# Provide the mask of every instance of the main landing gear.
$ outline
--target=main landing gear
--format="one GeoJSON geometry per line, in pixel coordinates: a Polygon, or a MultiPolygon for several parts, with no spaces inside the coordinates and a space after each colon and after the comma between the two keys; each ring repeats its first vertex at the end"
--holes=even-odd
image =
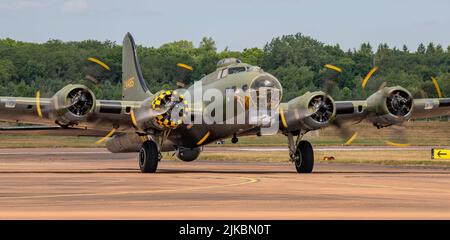
{"type": "Polygon", "coordinates": [[[161,155],[158,149],[157,145],[154,141],[148,140],[142,144],[139,154],[139,166],[142,173],[155,173],[157,169],[158,163],[161,159],[161,155]]]}
{"type": "Polygon", "coordinates": [[[288,133],[289,151],[291,160],[295,165],[295,167],[298,173],[310,173],[313,171],[314,163],[314,154],[312,145],[307,141],[304,140],[300,141],[301,137],[299,136],[295,142],[292,133],[288,133]]]}

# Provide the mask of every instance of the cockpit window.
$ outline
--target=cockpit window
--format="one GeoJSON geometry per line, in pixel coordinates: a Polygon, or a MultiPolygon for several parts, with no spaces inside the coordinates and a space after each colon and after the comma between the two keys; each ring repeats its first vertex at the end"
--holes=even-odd
{"type": "Polygon", "coordinates": [[[220,77],[218,78],[223,78],[227,76],[228,74],[228,69],[223,69],[221,72],[220,77]]]}
{"type": "Polygon", "coordinates": [[[240,72],[244,72],[246,71],[246,67],[233,67],[228,69],[228,74],[235,74],[240,72]]]}
{"type": "Polygon", "coordinates": [[[234,74],[247,71],[248,70],[249,70],[248,68],[244,66],[245,67],[233,67],[225,68],[218,72],[217,79],[220,79],[225,77],[230,74],[234,74]]]}

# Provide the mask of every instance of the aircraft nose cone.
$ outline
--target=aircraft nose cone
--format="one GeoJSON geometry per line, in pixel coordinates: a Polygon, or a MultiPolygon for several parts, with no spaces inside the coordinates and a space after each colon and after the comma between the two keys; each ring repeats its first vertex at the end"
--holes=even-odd
{"type": "Polygon", "coordinates": [[[263,87],[275,87],[275,83],[269,79],[260,79],[256,81],[253,84],[253,86],[255,89],[263,87]]]}
{"type": "Polygon", "coordinates": [[[274,88],[281,89],[281,86],[279,82],[275,77],[268,75],[262,75],[257,78],[252,82],[251,87],[252,89],[267,88],[274,88]]]}

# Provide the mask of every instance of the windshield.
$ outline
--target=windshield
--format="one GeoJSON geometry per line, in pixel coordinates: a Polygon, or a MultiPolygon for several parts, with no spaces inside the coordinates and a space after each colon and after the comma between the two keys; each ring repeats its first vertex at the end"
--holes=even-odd
{"type": "Polygon", "coordinates": [[[246,71],[246,67],[233,67],[228,69],[228,74],[235,74],[240,72],[244,72],[246,71]]]}

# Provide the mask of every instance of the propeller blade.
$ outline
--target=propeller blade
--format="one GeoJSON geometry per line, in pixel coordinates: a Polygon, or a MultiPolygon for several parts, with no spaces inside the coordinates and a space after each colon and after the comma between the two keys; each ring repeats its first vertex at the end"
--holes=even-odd
{"type": "Polygon", "coordinates": [[[107,135],[95,142],[95,144],[100,144],[102,143],[113,135],[117,129],[115,128],[113,128],[107,135]]]}
{"type": "Polygon", "coordinates": [[[437,92],[439,98],[442,98],[443,96],[440,88],[436,78],[435,77],[431,77],[432,80],[437,92]]]}
{"type": "Polygon", "coordinates": [[[177,66],[176,88],[185,88],[187,84],[187,77],[190,72],[193,71],[193,67],[183,63],[178,63],[177,66]]]}
{"type": "Polygon", "coordinates": [[[357,137],[358,136],[358,132],[354,132],[351,136],[344,144],[346,146],[350,146],[357,137]]]}
{"type": "MultiPolygon", "coordinates": [[[[328,72],[325,78],[324,79],[324,86],[323,88],[326,94],[326,95],[330,96],[334,89],[337,84],[337,82],[338,78],[343,71],[342,69],[336,66],[330,64],[326,64],[324,68],[327,68],[328,72]]],[[[357,137],[358,136],[358,132],[354,131],[348,126],[345,125],[337,120],[335,120],[331,123],[338,129],[340,137],[345,140],[345,141],[344,145],[347,146],[351,145],[357,137]]]]}
{"type": "Polygon", "coordinates": [[[36,93],[36,105],[37,115],[41,118],[43,117],[42,112],[40,101],[40,92],[39,89],[36,93]]]}
{"type": "Polygon", "coordinates": [[[358,131],[354,131],[349,127],[345,125],[338,120],[334,120],[336,121],[333,121],[333,125],[339,130],[340,137],[345,140],[344,146],[349,146],[354,142],[358,135],[358,131]]]}
{"type": "Polygon", "coordinates": [[[369,78],[370,80],[372,76],[378,69],[378,67],[373,67],[365,77],[362,82],[362,87],[363,91],[365,89],[367,84],[369,80],[369,78]]]}
{"type": "Polygon", "coordinates": [[[390,130],[390,137],[384,143],[390,146],[401,147],[405,147],[410,146],[408,137],[406,133],[406,127],[402,124],[395,124],[397,125],[393,125],[390,130]]]}
{"type": "Polygon", "coordinates": [[[105,63],[102,61],[98,59],[93,57],[89,57],[87,60],[97,64],[104,68],[105,69],[109,71],[111,71],[110,67],[105,63]]]}
{"type": "Polygon", "coordinates": [[[96,57],[88,57],[86,63],[83,72],[84,70],[85,75],[84,79],[89,83],[97,84],[106,79],[110,79],[113,77],[109,74],[111,74],[112,70],[110,66],[103,61],[96,57]]]}
{"type": "Polygon", "coordinates": [[[326,64],[324,67],[326,68],[326,72],[324,73],[323,82],[323,91],[328,95],[330,95],[334,89],[337,83],[337,81],[336,80],[343,71],[342,69],[336,66],[330,64],[326,64]]]}

